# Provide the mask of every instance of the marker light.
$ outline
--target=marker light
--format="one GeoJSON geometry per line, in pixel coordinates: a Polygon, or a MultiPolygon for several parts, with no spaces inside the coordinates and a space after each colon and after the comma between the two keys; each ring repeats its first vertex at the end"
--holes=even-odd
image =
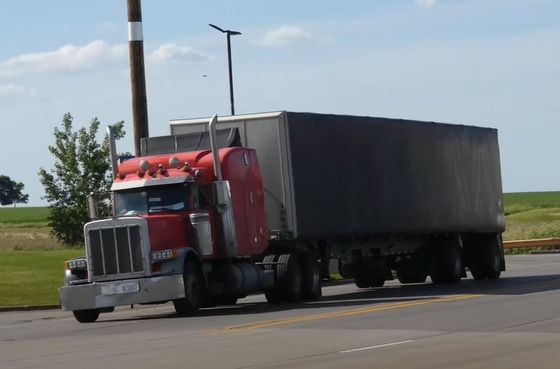
{"type": "Polygon", "coordinates": [[[169,250],[153,251],[151,254],[151,262],[154,263],[162,262],[162,261],[175,259],[176,255],[176,250],[168,249],[169,250]]]}
{"type": "Polygon", "coordinates": [[[182,169],[183,171],[187,172],[191,170],[191,166],[189,162],[187,161],[186,161],[183,166],[182,169]]]}

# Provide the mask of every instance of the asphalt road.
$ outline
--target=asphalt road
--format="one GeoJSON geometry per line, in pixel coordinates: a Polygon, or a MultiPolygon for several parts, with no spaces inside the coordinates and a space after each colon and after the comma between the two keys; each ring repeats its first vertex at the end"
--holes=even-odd
{"type": "Polygon", "coordinates": [[[499,281],[474,281],[469,278],[454,286],[435,286],[428,284],[402,286],[396,282],[390,282],[382,289],[360,290],[350,283],[325,287],[323,300],[315,303],[270,307],[265,304],[263,296],[252,296],[243,300],[235,307],[204,310],[200,316],[192,318],[176,318],[171,304],[154,307],[121,308],[111,314],[102,314],[98,322],[91,324],[78,324],[70,313],[57,311],[9,312],[0,313],[0,368],[57,368],[107,368],[319,368],[323,369],[386,368],[420,368],[439,369],[462,368],[523,369],[560,368],[560,255],[507,256],[508,270],[499,281]]]}

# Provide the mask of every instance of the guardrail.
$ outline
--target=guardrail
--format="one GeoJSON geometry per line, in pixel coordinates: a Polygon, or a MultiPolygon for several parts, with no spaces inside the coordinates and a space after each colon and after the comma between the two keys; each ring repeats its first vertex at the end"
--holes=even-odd
{"type": "Polygon", "coordinates": [[[504,241],[503,244],[504,249],[532,248],[543,247],[560,247],[560,238],[545,238],[541,239],[521,240],[508,241],[504,241]]]}

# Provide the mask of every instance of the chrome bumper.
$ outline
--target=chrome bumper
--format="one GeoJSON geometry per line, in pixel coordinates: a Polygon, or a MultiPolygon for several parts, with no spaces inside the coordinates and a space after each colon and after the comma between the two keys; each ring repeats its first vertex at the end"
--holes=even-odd
{"type": "Polygon", "coordinates": [[[162,276],[136,279],[122,280],[107,282],[96,282],[88,284],[70,286],[66,286],[59,288],[59,297],[63,310],[80,310],[102,308],[142,303],[161,302],[172,300],[185,297],[183,275],[171,275],[169,276],[162,276]],[[136,292],[128,292],[126,288],[118,288],[124,286],[126,287],[135,286],[137,282],[138,287],[136,292]]]}

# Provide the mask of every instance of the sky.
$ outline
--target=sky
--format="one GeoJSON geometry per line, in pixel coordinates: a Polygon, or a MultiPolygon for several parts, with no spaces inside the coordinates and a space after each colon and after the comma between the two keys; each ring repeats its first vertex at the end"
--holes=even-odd
{"type": "MultiPolygon", "coordinates": [[[[560,171],[556,163],[560,130],[560,2],[556,0],[293,0],[273,1],[251,0],[142,0],[149,124],[150,136],[169,134],[168,120],[230,114],[226,43],[225,36],[208,26],[209,22],[243,34],[231,37],[236,114],[284,110],[399,118],[484,126],[498,128],[504,192],[560,190],[560,171]]],[[[47,206],[37,173],[40,168],[51,169],[55,163],[47,148],[54,143],[53,132],[67,112],[73,115],[76,129],[86,125],[96,116],[104,126],[123,120],[128,135],[118,143],[118,152],[133,151],[126,0],[0,0],[0,129],[0,173],[24,184],[30,206],[47,206]]]]}

